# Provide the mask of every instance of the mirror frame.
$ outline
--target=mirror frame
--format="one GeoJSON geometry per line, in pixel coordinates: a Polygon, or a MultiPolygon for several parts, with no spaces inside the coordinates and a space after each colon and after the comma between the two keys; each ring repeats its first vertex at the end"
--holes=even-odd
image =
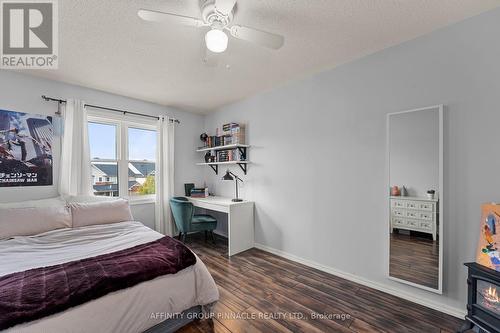
{"type": "Polygon", "coordinates": [[[387,275],[389,279],[395,281],[421,289],[439,294],[443,294],[443,259],[444,255],[443,250],[444,249],[443,242],[443,227],[445,219],[444,212],[444,166],[444,104],[440,104],[427,107],[403,111],[386,114],[386,137],[387,179],[386,196],[387,194],[386,203],[387,203],[386,220],[388,224],[387,233],[387,242],[388,246],[387,253],[387,275]],[[439,196],[439,207],[438,211],[439,217],[439,263],[438,288],[436,289],[398,278],[390,276],[390,196],[387,192],[391,185],[390,182],[390,117],[396,115],[413,112],[426,111],[428,110],[437,110],[439,119],[439,186],[438,190],[439,196]]]}

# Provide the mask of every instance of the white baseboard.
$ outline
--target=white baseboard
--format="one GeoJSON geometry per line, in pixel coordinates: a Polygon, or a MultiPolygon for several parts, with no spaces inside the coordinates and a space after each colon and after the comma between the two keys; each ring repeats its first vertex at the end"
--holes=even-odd
{"type": "Polygon", "coordinates": [[[466,316],[466,311],[463,309],[453,307],[440,303],[428,300],[414,295],[414,294],[402,291],[367,279],[320,264],[310,260],[305,259],[289,253],[269,247],[263,244],[255,243],[255,247],[259,249],[296,262],[348,280],[368,287],[373,288],[410,301],[450,315],[462,319],[466,316]]]}

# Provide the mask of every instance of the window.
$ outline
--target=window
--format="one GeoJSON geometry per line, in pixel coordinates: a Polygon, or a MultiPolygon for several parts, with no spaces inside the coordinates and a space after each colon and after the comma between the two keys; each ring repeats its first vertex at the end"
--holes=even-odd
{"type": "Polygon", "coordinates": [[[88,122],[88,129],[91,163],[91,170],[93,182],[93,186],[94,194],[100,196],[110,196],[115,197],[119,196],[118,170],[117,145],[117,132],[118,125],[114,124],[93,122],[88,122]],[[105,177],[113,178],[114,182],[104,182],[105,177]]]}
{"type": "Polygon", "coordinates": [[[156,131],[138,128],[128,127],[128,152],[129,174],[129,197],[138,196],[151,195],[155,194],[155,170],[156,148],[156,131]]]}
{"type": "Polygon", "coordinates": [[[89,122],[88,127],[89,142],[90,148],[91,159],[116,160],[117,155],[116,152],[116,140],[117,126],[113,124],[99,123],[93,122],[89,122]]]}
{"type": "Polygon", "coordinates": [[[93,189],[95,195],[128,197],[132,200],[140,200],[153,201],[156,187],[155,180],[155,169],[157,132],[154,123],[140,123],[133,121],[90,115],[88,124],[89,140],[91,156],[93,189]]]}

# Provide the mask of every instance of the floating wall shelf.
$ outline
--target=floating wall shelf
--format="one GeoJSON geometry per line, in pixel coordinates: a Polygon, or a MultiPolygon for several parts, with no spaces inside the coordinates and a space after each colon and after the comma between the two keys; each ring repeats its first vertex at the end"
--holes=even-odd
{"type": "Polygon", "coordinates": [[[232,144],[230,145],[220,146],[214,147],[202,148],[197,150],[197,152],[217,151],[224,150],[229,150],[238,148],[238,149],[242,148],[246,148],[245,149],[250,147],[250,145],[238,144],[232,144]]]}
{"type": "Polygon", "coordinates": [[[209,166],[213,169],[216,174],[218,174],[218,166],[221,165],[239,165],[245,174],[246,176],[247,172],[247,165],[251,163],[252,162],[246,161],[229,161],[225,162],[219,162],[201,163],[197,163],[197,165],[202,166],[209,166]]]}
{"type": "Polygon", "coordinates": [[[217,151],[223,151],[238,150],[240,154],[239,159],[242,160],[219,162],[197,163],[197,165],[204,166],[210,166],[214,171],[217,176],[220,165],[238,165],[243,171],[246,176],[247,172],[247,165],[249,164],[247,150],[251,145],[235,143],[237,144],[232,144],[220,146],[200,148],[195,151],[198,152],[206,152],[204,153],[210,152],[211,155],[218,155],[217,151]]]}

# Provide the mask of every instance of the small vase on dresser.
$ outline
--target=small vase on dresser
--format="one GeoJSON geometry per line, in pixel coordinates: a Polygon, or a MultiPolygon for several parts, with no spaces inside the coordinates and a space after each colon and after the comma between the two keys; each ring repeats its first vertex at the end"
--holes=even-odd
{"type": "Polygon", "coordinates": [[[390,201],[391,234],[394,229],[402,229],[411,231],[415,231],[432,234],[433,240],[436,240],[436,238],[438,227],[438,199],[432,199],[416,197],[409,197],[391,196],[390,201]]]}

